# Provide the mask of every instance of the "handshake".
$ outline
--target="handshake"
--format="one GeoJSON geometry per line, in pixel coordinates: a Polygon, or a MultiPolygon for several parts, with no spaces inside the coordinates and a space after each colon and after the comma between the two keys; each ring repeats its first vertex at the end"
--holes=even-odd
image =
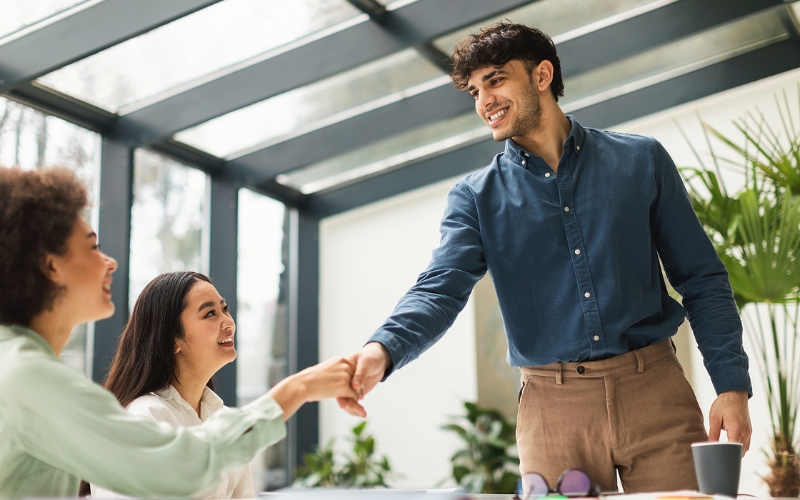
{"type": "Polygon", "coordinates": [[[359,402],[372,390],[383,377],[392,360],[388,352],[380,343],[370,342],[360,350],[345,357],[334,358],[305,369],[282,380],[269,393],[284,411],[284,421],[297,411],[302,404],[335,397],[340,407],[353,416],[366,417],[366,412],[359,402]]]}

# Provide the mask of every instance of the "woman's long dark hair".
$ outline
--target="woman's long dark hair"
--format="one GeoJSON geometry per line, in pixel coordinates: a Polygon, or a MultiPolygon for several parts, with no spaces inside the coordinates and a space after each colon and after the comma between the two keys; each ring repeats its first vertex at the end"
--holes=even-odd
{"type": "MultiPolygon", "coordinates": [[[[202,274],[194,272],[172,272],[159,275],[146,286],[136,301],[131,316],[122,333],[118,347],[104,387],[115,395],[124,408],[135,399],[151,392],[167,388],[176,375],[176,365],[174,353],[175,338],[185,338],[185,333],[180,316],[187,305],[186,298],[188,293],[198,280],[211,282],[209,278],[202,274]]],[[[209,380],[208,385],[213,391],[213,380],[209,380]]]]}

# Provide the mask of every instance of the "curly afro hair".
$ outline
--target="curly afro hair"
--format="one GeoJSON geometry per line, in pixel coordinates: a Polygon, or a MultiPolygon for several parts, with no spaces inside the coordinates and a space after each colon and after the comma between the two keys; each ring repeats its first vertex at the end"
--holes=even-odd
{"type": "Polygon", "coordinates": [[[31,171],[26,171],[16,168],[0,168],[0,291],[0,324],[15,324],[28,326],[33,317],[50,308],[62,290],[44,274],[41,267],[47,254],[64,255],[67,251],[67,241],[82,211],[88,204],[87,189],[72,171],[60,168],[31,171]]]}
{"type": "Polygon", "coordinates": [[[452,79],[456,88],[463,91],[467,88],[470,75],[476,70],[490,66],[502,66],[512,60],[521,60],[529,73],[543,60],[549,60],[555,69],[550,89],[556,102],[565,93],[560,63],[555,46],[550,37],[538,29],[507,22],[500,22],[484,28],[476,34],[468,35],[456,45],[451,56],[453,63],[452,79]]]}

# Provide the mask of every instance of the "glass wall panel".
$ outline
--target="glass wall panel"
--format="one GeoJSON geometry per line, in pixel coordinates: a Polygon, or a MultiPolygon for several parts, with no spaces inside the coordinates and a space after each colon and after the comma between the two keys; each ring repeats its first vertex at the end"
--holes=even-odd
{"type": "Polygon", "coordinates": [[[205,173],[149,151],[137,149],[134,158],[133,204],[132,208],[129,299],[129,311],[133,308],[136,299],[145,285],[157,275],[164,272],[186,270],[208,273],[208,181],[205,173]]]}
{"type": "Polygon", "coordinates": [[[482,21],[434,40],[434,45],[445,53],[450,54],[456,43],[470,33],[476,33],[481,28],[504,19],[536,27],[551,36],[556,43],[562,42],[670,3],[678,0],[541,0],[482,21]]]}
{"type": "MultiPolygon", "coordinates": [[[[0,8],[2,8],[2,15],[0,15],[0,38],[11,34],[31,25],[49,18],[81,3],[86,3],[87,0],[3,0],[0,8]]],[[[1,38],[0,39],[0,45],[6,41],[1,38]]]]}
{"type": "MultiPolygon", "coordinates": [[[[288,340],[286,290],[281,286],[284,270],[284,230],[285,209],[284,204],[242,188],[239,192],[238,255],[237,332],[237,393],[239,406],[246,404],[266,392],[272,386],[288,374],[288,340]]],[[[271,489],[285,485],[285,443],[284,439],[250,462],[257,491],[261,488],[271,489]]]]}
{"type": "MultiPolygon", "coordinates": [[[[29,170],[57,166],[66,167],[77,172],[80,178],[84,180],[89,191],[92,204],[89,211],[84,215],[94,228],[98,227],[99,171],[100,147],[100,135],[13,101],[0,97],[0,167],[17,167],[29,170]]],[[[94,323],[77,325],[60,356],[64,362],[79,369],[90,373],[92,368],[87,362],[87,349],[91,349],[94,323]]]]}
{"type": "Polygon", "coordinates": [[[293,90],[223,116],[177,134],[175,139],[220,157],[236,157],[252,149],[258,149],[297,136],[401,99],[430,87],[446,83],[450,80],[443,72],[425,59],[415,49],[407,49],[326,79],[293,90]]]}
{"type": "Polygon", "coordinates": [[[343,185],[417,161],[490,137],[490,131],[476,113],[468,113],[419,128],[300,169],[276,177],[278,182],[306,194],[315,193],[343,185]]]}
{"type": "Polygon", "coordinates": [[[215,72],[228,70],[233,65],[261,55],[270,50],[360,15],[360,11],[344,0],[226,0],[120,44],[47,75],[37,80],[42,84],[110,111],[124,113],[128,111],[125,107],[146,99],[163,97],[162,92],[182,90],[214,76],[215,72]]]}

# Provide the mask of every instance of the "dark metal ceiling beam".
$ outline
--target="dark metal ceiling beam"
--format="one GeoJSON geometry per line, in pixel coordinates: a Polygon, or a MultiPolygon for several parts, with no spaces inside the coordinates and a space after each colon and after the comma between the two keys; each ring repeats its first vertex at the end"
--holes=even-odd
{"type": "Polygon", "coordinates": [[[327,217],[431,184],[485,167],[497,153],[503,150],[503,145],[489,139],[382,174],[367,179],[312,198],[306,206],[306,212],[320,218],[327,217]]]}
{"type": "Polygon", "coordinates": [[[467,95],[456,91],[448,84],[422,93],[416,96],[398,101],[370,112],[347,119],[333,126],[326,127],[274,145],[243,156],[229,162],[251,172],[251,175],[263,178],[273,177],[293,169],[319,161],[414,128],[441,120],[472,110],[474,101],[467,95]]]}
{"type": "MultiPolygon", "coordinates": [[[[572,112],[583,125],[601,128],[607,127],[679,105],[800,67],[800,46],[792,40],[786,40],[649,87],[572,112]]],[[[493,155],[502,150],[502,145],[489,139],[402,168],[355,183],[313,198],[308,202],[307,210],[319,218],[333,215],[484,167],[490,162],[493,155]]]]}
{"type": "Polygon", "coordinates": [[[645,51],[655,47],[705,30],[718,25],[766,10],[784,4],[783,0],[682,0],[571,40],[560,43],[557,47],[564,77],[568,77],[594,69],[645,51]]]}
{"type": "MultiPolygon", "coordinates": [[[[404,100],[284,142],[273,145],[238,158],[233,162],[245,165],[254,173],[261,171],[264,178],[317,162],[348,150],[425,125],[429,123],[472,110],[474,102],[448,84],[408,98],[404,100]]],[[[567,77],[580,69],[571,62],[574,58],[591,67],[598,65],[581,55],[582,51],[593,54],[605,64],[672,39],[678,39],[729,21],[774,7],[780,0],[683,0],[559,45],[559,55],[567,77]],[[631,47],[619,48],[631,40],[637,43],[631,47]],[[612,49],[606,51],[602,44],[612,49]]]]}
{"type": "Polygon", "coordinates": [[[427,60],[436,66],[445,73],[450,74],[452,67],[452,61],[449,55],[444,53],[431,42],[421,43],[413,47],[427,60]]]}
{"type": "Polygon", "coordinates": [[[221,0],[136,0],[105,0],[8,42],[0,46],[0,92],[5,92],[20,84],[30,81],[66,65],[216,3],[221,0]]]}
{"type": "Polygon", "coordinates": [[[119,121],[114,134],[140,142],[153,142],[168,138],[177,132],[243,107],[391,54],[408,47],[423,43],[462,27],[528,3],[531,0],[460,0],[456,2],[443,2],[439,0],[421,0],[389,12],[381,25],[371,22],[361,23],[208,82],[123,116],[119,121]]]}
{"type": "Polygon", "coordinates": [[[798,68],[800,67],[800,44],[790,39],[733,58],[658,84],[572,112],[584,125],[600,128],[608,127],[657,112],[798,68]]]}
{"type": "Polygon", "coordinates": [[[24,83],[0,95],[16,100],[44,112],[58,117],[99,133],[106,133],[112,129],[116,119],[116,115],[50,89],[43,89],[31,83],[24,83]]]}
{"type": "Polygon", "coordinates": [[[370,16],[371,19],[377,22],[381,22],[386,14],[387,12],[386,8],[381,4],[375,0],[346,0],[351,4],[358,9],[370,16]]]}

